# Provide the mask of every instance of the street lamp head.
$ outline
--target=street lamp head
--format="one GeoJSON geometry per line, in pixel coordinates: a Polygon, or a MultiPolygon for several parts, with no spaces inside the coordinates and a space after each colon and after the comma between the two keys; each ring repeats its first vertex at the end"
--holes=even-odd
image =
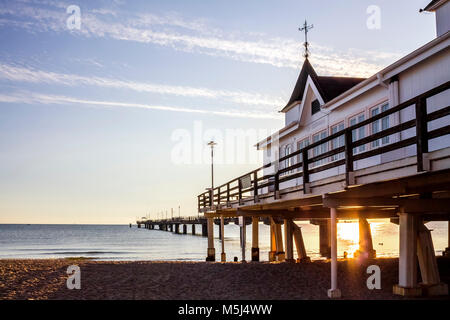
{"type": "Polygon", "coordinates": [[[207,145],[212,147],[210,148],[212,148],[216,145],[218,144],[212,140],[210,142],[209,141],[207,145]]]}

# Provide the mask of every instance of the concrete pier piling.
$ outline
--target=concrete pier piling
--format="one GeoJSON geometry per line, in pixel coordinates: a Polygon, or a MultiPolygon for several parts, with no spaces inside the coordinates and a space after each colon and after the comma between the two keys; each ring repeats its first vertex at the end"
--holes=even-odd
{"type": "Polygon", "coordinates": [[[418,232],[417,253],[419,264],[422,281],[420,284],[424,294],[428,296],[441,295],[448,295],[448,285],[440,281],[440,277],[433,244],[430,230],[422,223],[419,224],[418,232]]]}
{"type": "Polygon", "coordinates": [[[328,291],[328,298],[341,298],[341,292],[337,286],[337,212],[336,208],[330,208],[330,224],[331,248],[331,287],[328,291]]]}
{"type": "Polygon", "coordinates": [[[219,231],[220,229],[221,248],[222,249],[221,254],[221,262],[226,262],[225,244],[224,238],[224,224],[225,226],[224,218],[225,217],[221,216],[220,221],[220,226],[219,231]]]}
{"type": "Polygon", "coordinates": [[[395,285],[393,289],[394,294],[397,294],[407,296],[420,296],[422,293],[422,289],[418,286],[417,279],[417,235],[419,219],[417,215],[401,211],[399,219],[400,244],[399,261],[399,281],[398,285],[395,285]]]}
{"type": "Polygon", "coordinates": [[[294,223],[292,224],[293,228],[293,235],[295,243],[297,249],[297,253],[298,257],[297,262],[303,263],[306,262],[311,262],[311,259],[307,255],[302,235],[301,228],[294,223]]]}
{"type": "Polygon", "coordinates": [[[292,219],[284,219],[284,226],[285,244],[286,252],[285,250],[286,258],[285,256],[286,262],[295,262],[295,261],[293,257],[293,228],[292,223],[293,225],[292,219]]]}
{"type": "Polygon", "coordinates": [[[328,258],[331,258],[331,247],[330,228],[331,228],[330,224],[330,220],[326,219],[327,220],[321,220],[319,223],[319,238],[320,252],[321,256],[328,258]]]}
{"type": "Polygon", "coordinates": [[[399,220],[400,230],[400,246],[399,269],[399,283],[393,287],[394,294],[406,296],[418,296],[425,295],[429,296],[440,295],[448,295],[448,288],[447,284],[441,282],[438,269],[430,230],[424,224],[420,215],[412,213],[401,212],[399,220]],[[422,282],[419,284],[417,281],[417,261],[419,264],[422,282]]]}
{"type": "Polygon", "coordinates": [[[365,218],[359,217],[359,250],[357,250],[353,256],[366,259],[371,259],[376,258],[376,252],[373,248],[372,237],[371,232],[370,225],[365,218]]]}
{"type": "Polygon", "coordinates": [[[276,223],[275,226],[274,230],[275,232],[276,252],[276,257],[277,261],[285,261],[285,254],[283,246],[283,238],[282,234],[281,223],[276,223]]]}
{"type": "Polygon", "coordinates": [[[215,257],[214,238],[214,219],[212,218],[208,218],[207,221],[207,227],[208,245],[206,261],[215,261],[215,257]]]}
{"type": "Polygon", "coordinates": [[[194,224],[192,224],[192,230],[191,231],[192,235],[195,235],[196,233],[196,225],[194,224]]]}
{"type": "Polygon", "coordinates": [[[270,248],[268,260],[271,262],[276,261],[276,248],[275,229],[275,223],[274,223],[272,218],[270,218],[270,248]]]}
{"type": "Polygon", "coordinates": [[[259,221],[258,217],[252,217],[252,240],[251,257],[253,262],[259,262],[259,221]]]}
{"type": "Polygon", "coordinates": [[[183,224],[183,234],[187,234],[187,225],[185,224],[183,224]]]}
{"type": "Polygon", "coordinates": [[[202,223],[202,235],[203,237],[207,237],[208,236],[208,232],[207,223],[202,223]]]}

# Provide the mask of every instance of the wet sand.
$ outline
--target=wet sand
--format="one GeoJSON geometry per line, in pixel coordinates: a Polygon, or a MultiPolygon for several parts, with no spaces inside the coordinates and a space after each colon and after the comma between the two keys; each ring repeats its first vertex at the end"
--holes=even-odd
{"type": "MultiPolygon", "coordinates": [[[[0,260],[0,299],[49,299],[53,300],[78,299],[184,299],[188,300],[205,299],[221,300],[272,299],[327,299],[327,290],[330,285],[330,264],[326,261],[318,261],[302,264],[280,263],[245,263],[165,262],[143,261],[139,262],[109,262],[80,259],[9,260],[0,260]],[[66,288],[67,270],[68,265],[78,265],[81,270],[81,290],[70,290],[66,288]]],[[[338,283],[344,299],[404,299],[392,294],[392,287],[398,280],[398,259],[390,258],[380,258],[361,263],[353,259],[338,261],[338,283]],[[371,290],[367,289],[366,280],[370,275],[366,273],[367,265],[377,264],[381,270],[381,290],[371,290]]],[[[438,258],[438,262],[442,281],[450,285],[450,259],[438,258]]]]}

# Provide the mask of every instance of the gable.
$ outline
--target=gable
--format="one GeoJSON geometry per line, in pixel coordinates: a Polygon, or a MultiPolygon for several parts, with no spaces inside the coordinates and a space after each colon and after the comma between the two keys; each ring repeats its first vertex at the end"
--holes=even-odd
{"type": "Polygon", "coordinates": [[[313,101],[317,100],[320,106],[325,103],[321,96],[319,91],[315,84],[309,76],[305,86],[304,92],[301,103],[299,106],[299,124],[303,126],[308,124],[313,116],[312,111],[312,105],[313,101]]]}
{"type": "Polygon", "coordinates": [[[349,89],[364,80],[366,78],[342,77],[318,76],[307,58],[305,60],[293,91],[289,100],[285,107],[280,112],[284,113],[290,110],[296,103],[300,103],[304,96],[306,85],[309,79],[314,85],[318,95],[322,98],[324,102],[321,102],[321,105],[331,100],[349,89]]]}

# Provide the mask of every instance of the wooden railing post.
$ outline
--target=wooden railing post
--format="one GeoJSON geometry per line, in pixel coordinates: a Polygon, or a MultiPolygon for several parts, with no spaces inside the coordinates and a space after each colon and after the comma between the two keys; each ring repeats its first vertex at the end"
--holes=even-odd
{"type": "Polygon", "coordinates": [[[200,194],[198,197],[198,212],[200,212],[201,207],[200,198],[200,194]]]}
{"type": "Polygon", "coordinates": [[[279,191],[279,172],[277,171],[274,176],[274,199],[278,199],[280,198],[279,191]]]}
{"type": "Polygon", "coordinates": [[[221,201],[221,189],[222,188],[218,187],[218,195],[217,204],[220,205],[221,201]]]}
{"type": "Polygon", "coordinates": [[[212,188],[209,193],[209,196],[210,200],[209,198],[210,207],[212,207],[214,202],[213,203],[214,195],[214,191],[212,188]]]}
{"type": "Polygon", "coordinates": [[[241,179],[238,179],[238,196],[239,204],[241,204],[242,198],[242,188],[241,179]]]}
{"type": "Polygon", "coordinates": [[[258,193],[258,186],[257,175],[257,171],[254,171],[253,175],[254,191],[254,203],[259,202],[258,193]]]}
{"type": "Polygon", "coordinates": [[[427,114],[427,104],[425,97],[417,100],[415,105],[416,121],[416,137],[417,159],[417,172],[426,171],[430,170],[429,166],[428,161],[424,161],[424,157],[426,157],[429,149],[428,144],[427,114]]]}
{"type": "Polygon", "coordinates": [[[203,208],[205,208],[207,204],[206,201],[206,197],[204,192],[203,195],[203,208]]]}
{"type": "Polygon", "coordinates": [[[348,186],[355,184],[354,170],[353,165],[353,158],[352,137],[352,131],[350,130],[346,130],[345,133],[345,175],[346,179],[345,183],[347,187],[348,186]]]}
{"type": "Polygon", "coordinates": [[[229,206],[230,200],[230,183],[227,183],[227,206],[229,206]]]}
{"type": "Polygon", "coordinates": [[[303,178],[303,190],[304,194],[307,194],[311,192],[310,187],[309,164],[308,166],[308,150],[306,147],[302,152],[302,166],[303,174],[302,172],[303,178]]]}

